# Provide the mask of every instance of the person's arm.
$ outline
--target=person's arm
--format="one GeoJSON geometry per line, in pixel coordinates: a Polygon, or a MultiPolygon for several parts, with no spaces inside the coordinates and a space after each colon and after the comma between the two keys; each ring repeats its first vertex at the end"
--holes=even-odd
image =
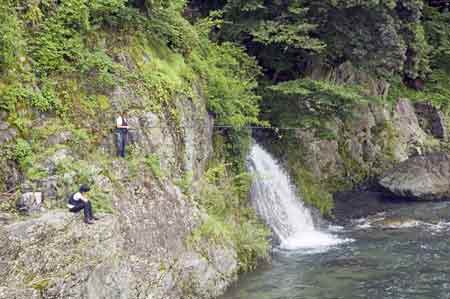
{"type": "Polygon", "coordinates": [[[82,195],[81,194],[80,198],[82,201],[86,202],[90,201],[89,200],[86,196],[82,195]]]}
{"type": "Polygon", "coordinates": [[[83,193],[78,192],[74,195],[73,199],[74,197],[74,200],[78,201],[82,200],[80,201],[87,202],[88,200],[89,199],[82,194],[83,193]]]}

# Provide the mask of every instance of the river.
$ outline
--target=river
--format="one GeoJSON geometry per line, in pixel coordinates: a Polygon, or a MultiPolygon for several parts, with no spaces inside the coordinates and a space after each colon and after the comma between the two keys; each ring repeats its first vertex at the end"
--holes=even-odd
{"type": "MultiPolygon", "coordinates": [[[[397,205],[388,211],[365,218],[353,220],[342,226],[330,226],[317,232],[321,242],[315,242],[310,227],[299,228],[308,233],[294,232],[293,236],[303,235],[293,245],[303,242],[307,245],[294,248],[282,242],[290,237],[281,237],[281,246],[274,249],[272,263],[259,266],[255,272],[243,274],[238,281],[221,299],[341,299],[362,298],[377,299],[386,298],[425,299],[450,298],[450,203],[445,202],[435,203],[405,203],[397,205]],[[330,236],[324,241],[323,234],[330,236]]],[[[262,199],[253,197],[256,203],[262,199]]]]}

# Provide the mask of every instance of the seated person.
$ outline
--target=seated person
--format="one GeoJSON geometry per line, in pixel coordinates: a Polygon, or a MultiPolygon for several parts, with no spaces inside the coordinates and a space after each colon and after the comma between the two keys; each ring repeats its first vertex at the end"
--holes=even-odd
{"type": "Polygon", "coordinates": [[[82,210],[84,211],[84,222],[87,224],[94,224],[93,220],[98,220],[98,218],[93,216],[93,213],[91,203],[87,197],[86,198],[86,193],[90,192],[90,187],[86,185],[82,185],[79,189],[79,191],[71,195],[69,199],[68,206],[70,212],[74,212],[74,213],[78,212],[82,210]]]}

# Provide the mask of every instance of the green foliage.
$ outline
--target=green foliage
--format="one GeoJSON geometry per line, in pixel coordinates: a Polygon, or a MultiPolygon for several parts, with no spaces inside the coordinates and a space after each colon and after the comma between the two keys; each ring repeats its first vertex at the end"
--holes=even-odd
{"type": "Polygon", "coordinates": [[[268,94],[266,94],[265,109],[270,110],[271,123],[277,126],[287,126],[320,127],[324,120],[335,117],[345,117],[349,116],[352,108],[355,104],[367,101],[369,97],[364,95],[361,89],[357,86],[353,86],[337,85],[329,82],[303,79],[305,80],[299,80],[284,82],[268,88],[268,94]]]}
{"type": "Polygon", "coordinates": [[[201,39],[201,46],[192,56],[192,65],[207,82],[206,89],[208,100],[208,109],[214,113],[219,124],[228,125],[235,127],[241,127],[253,123],[258,123],[258,105],[260,98],[255,94],[255,90],[258,86],[257,79],[260,73],[260,69],[254,59],[248,56],[242,48],[229,43],[218,44],[207,39],[208,32],[215,23],[210,19],[206,19],[196,25],[200,33],[201,39]]]}
{"type": "Polygon", "coordinates": [[[89,185],[91,189],[87,196],[92,203],[94,210],[100,212],[111,213],[115,210],[113,210],[110,190],[104,190],[99,186],[94,183],[95,177],[102,174],[103,170],[97,166],[92,164],[92,162],[87,160],[75,160],[69,157],[59,161],[56,166],[56,172],[63,180],[64,188],[61,189],[62,193],[61,196],[65,197],[79,189],[79,185],[85,184],[89,185]]]}
{"type": "Polygon", "coordinates": [[[428,42],[431,46],[431,64],[432,68],[439,68],[450,72],[450,29],[448,25],[450,21],[450,13],[446,12],[440,13],[437,9],[430,7],[426,6],[424,13],[424,26],[428,42]]]}
{"type": "MultiPolygon", "coordinates": [[[[297,79],[308,70],[310,63],[319,60],[331,65],[339,64],[345,61],[350,61],[355,65],[386,77],[394,75],[405,75],[411,78],[423,77],[429,73],[429,47],[423,32],[422,22],[423,0],[398,0],[380,1],[376,0],[356,1],[345,1],[335,0],[315,1],[311,0],[299,1],[228,0],[222,8],[225,21],[219,33],[220,39],[242,43],[246,46],[251,54],[256,56],[261,65],[265,68],[266,75],[274,82],[297,79]]],[[[215,9],[222,6],[213,3],[210,9],[215,9]]]]}
{"type": "Polygon", "coordinates": [[[450,80],[449,73],[444,70],[435,70],[428,81],[426,81],[424,90],[416,90],[405,87],[401,82],[394,82],[390,89],[388,99],[393,103],[400,98],[407,98],[413,101],[430,101],[435,106],[448,114],[450,111],[450,105],[449,101],[450,95],[450,80]]]}
{"type": "Polygon", "coordinates": [[[15,67],[19,64],[20,55],[22,55],[24,50],[24,42],[22,28],[22,24],[16,12],[8,1],[3,1],[0,5],[0,74],[9,71],[13,72],[15,67]]]}
{"type": "Polygon", "coordinates": [[[246,168],[245,164],[245,160],[249,151],[251,143],[251,131],[247,129],[239,130],[231,129],[227,129],[220,132],[216,132],[213,136],[214,157],[213,161],[220,161],[226,164],[228,168],[231,172],[236,174],[239,173],[244,172],[246,168]]]}
{"type": "Polygon", "coordinates": [[[331,215],[331,211],[333,207],[333,199],[331,193],[325,188],[324,184],[320,182],[307,170],[304,167],[301,163],[297,162],[289,169],[292,169],[293,175],[293,179],[299,189],[299,193],[301,194],[304,201],[305,202],[319,209],[322,215],[331,215]]]}
{"type": "Polygon", "coordinates": [[[15,159],[19,164],[22,170],[26,170],[32,166],[32,161],[33,154],[31,145],[25,140],[20,138],[16,140],[15,148],[14,146],[13,156],[15,159]]]}
{"type": "Polygon", "coordinates": [[[162,178],[163,176],[163,172],[161,168],[159,156],[155,154],[148,154],[145,159],[145,163],[151,170],[153,174],[156,178],[162,178]]]}
{"type": "Polygon", "coordinates": [[[163,41],[172,49],[185,55],[189,55],[199,42],[195,29],[181,16],[179,10],[169,7],[169,9],[158,9],[153,11],[151,18],[152,30],[157,38],[163,41]]]}
{"type": "Polygon", "coordinates": [[[112,196],[110,193],[103,190],[98,186],[94,185],[92,189],[88,194],[89,198],[92,203],[93,210],[96,212],[113,213],[114,213],[114,210],[112,204],[112,200],[111,196],[112,196]]]}
{"type": "Polygon", "coordinates": [[[295,72],[296,65],[307,55],[312,52],[321,52],[324,48],[324,44],[310,34],[317,27],[306,20],[306,7],[298,1],[271,1],[255,0],[251,1],[237,0],[229,0],[223,9],[225,21],[220,32],[220,38],[245,44],[249,50],[251,54],[256,56],[262,66],[272,73],[274,73],[274,81],[280,72],[295,72]]]}
{"type": "Polygon", "coordinates": [[[229,244],[233,245],[238,254],[240,270],[245,271],[253,269],[260,258],[267,258],[269,246],[268,240],[269,232],[257,219],[248,202],[248,194],[251,182],[251,177],[246,173],[242,173],[235,176],[228,176],[225,165],[220,164],[208,169],[202,182],[200,194],[195,199],[201,207],[208,213],[203,222],[193,234],[191,240],[194,244],[199,242],[204,239],[220,244],[229,244]]]}
{"type": "Polygon", "coordinates": [[[190,196],[192,195],[192,191],[191,188],[193,181],[193,176],[192,172],[185,172],[180,178],[175,180],[175,183],[181,190],[185,195],[190,196]]]}

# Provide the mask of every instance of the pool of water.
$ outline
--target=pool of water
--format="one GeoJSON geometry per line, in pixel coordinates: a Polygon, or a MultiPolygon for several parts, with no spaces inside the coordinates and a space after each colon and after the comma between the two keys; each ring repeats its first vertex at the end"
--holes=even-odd
{"type": "Polygon", "coordinates": [[[352,221],[340,228],[333,227],[333,233],[343,239],[352,239],[353,241],[335,246],[288,251],[274,250],[272,264],[260,266],[255,272],[242,275],[239,280],[221,299],[321,299],[386,298],[425,299],[450,298],[450,203],[445,202],[437,203],[412,203],[399,206],[388,212],[352,221]]]}

